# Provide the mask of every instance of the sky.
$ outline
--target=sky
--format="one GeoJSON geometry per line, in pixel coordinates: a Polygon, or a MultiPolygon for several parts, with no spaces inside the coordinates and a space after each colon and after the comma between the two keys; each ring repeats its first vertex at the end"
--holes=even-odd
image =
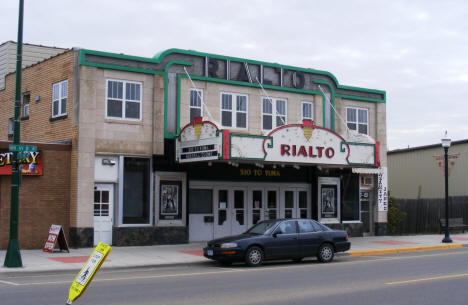
{"type": "MultiPolygon", "coordinates": [[[[410,1],[396,0],[300,0],[274,1],[260,0],[238,1],[172,0],[25,0],[23,43],[70,48],[75,47],[147,57],[166,49],[178,48],[328,71],[343,85],[383,90],[387,92],[387,138],[389,150],[440,143],[446,130],[451,141],[468,139],[468,17],[468,0],[414,0],[410,1]]],[[[10,40],[17,41],[18,19],[18,0],[1,0],[0,5],[0,43],[10,40]]]]}

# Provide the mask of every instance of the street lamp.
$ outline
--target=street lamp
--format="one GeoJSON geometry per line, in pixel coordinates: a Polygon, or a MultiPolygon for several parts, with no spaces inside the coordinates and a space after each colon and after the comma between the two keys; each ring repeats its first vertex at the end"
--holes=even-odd
{"type": "Polygon", "coordinates": [[[441,141],[442,146],[444,149],[445,172],[445,219],[446,217],[445,226],[445,236],[443,240],[441,241],[444,243],[452,243],[452,240],[449,235],[449,221],[448,194],[448,150],[451,144],[451,140],[447,137],[447,132],[445,132],[445,136],[444,137],[441,141]]]}

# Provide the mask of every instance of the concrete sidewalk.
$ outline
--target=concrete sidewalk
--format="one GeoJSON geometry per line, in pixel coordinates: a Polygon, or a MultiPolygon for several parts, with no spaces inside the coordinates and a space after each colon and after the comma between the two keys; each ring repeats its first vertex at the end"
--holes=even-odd
{"type": "MultiPolygon", "coordinates": [[[[102,266],[103,269],[134,267],[151,267],[184,264],[200,263],[210,261],[202,256],[202,249],[206,243],[188,243],[187,244],[129,247],[113,247],[111,252],[102,266]]],[[[463,234],[451,234],[453,244],[442,244],[443,234],[431,235],[395,236],[358,237],[350,238],[352,249],[344,255],[358,256],[363,255],[375,255],[388,253],[439,250],[468,246],[468,233],[463,234]]],[[[40,250],[21,250],[23,267],[15,268],[3,267],[6,251],[0,251],[1,264],[0,273],[4,275],[18,273],[54,271],[66,270],[79,271],[87,260],[94,248],[82,248],[78,249],[70,249],[70,253],[64,252],[57,252],[51,253],[40,250]]]]}

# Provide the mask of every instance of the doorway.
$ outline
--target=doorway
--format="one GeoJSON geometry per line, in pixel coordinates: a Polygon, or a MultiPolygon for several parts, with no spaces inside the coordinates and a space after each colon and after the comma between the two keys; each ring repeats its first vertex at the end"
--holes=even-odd
{"type": "Polygon", "coordinates": [[[113,211],[113,207],[114,189],[113,184],[95,184],[94,189],[94,240],[93,244],[96,245],[100,242],[103,242],[112,246],[113,211]]]}

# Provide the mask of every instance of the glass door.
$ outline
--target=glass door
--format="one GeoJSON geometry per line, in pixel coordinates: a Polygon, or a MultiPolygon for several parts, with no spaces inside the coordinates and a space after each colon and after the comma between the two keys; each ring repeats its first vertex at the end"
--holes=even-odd
{"type": "Polygon", "coordinates": [[[265,219],[277,219],[279,216],[278,190],[266,190],[266,198],[267,200],[265,209],[264,213],[265,219]]]}
{"type": "Polygon", "coordinates": [[[231,219],[229,211],[229,189],[218,189],[213,193],[215,193],[214,208],[215,214],[214,237],[217,238],[230,235],[231,233],[231,219]]]}
{"type": "Polygon", "coordinates": [[[255,190],[251,191],[250,205],[251,211],[250,215],[251,215],[249,223],[249,226],[255,225],[255,224],[264,219],[263,206],[263,190],[259,189],[255,190]]]}
{"type": "Polygon", "coordinates": [[[246,231],[246,211],[245,206],[246,198],[245,200],[246,194],[246,190],[233,189],[233,195],[234,201],[232,215],[232,227],[231,234],[233,235],[240,234],[246,231]]]}
{"type": "Polygon", "coordinates": [[[295,218],[296,216],[296,209],[295,194],[294,190],[283,190],[282,195],[283,193],[284,211],[284,218],[295,218]]]}

